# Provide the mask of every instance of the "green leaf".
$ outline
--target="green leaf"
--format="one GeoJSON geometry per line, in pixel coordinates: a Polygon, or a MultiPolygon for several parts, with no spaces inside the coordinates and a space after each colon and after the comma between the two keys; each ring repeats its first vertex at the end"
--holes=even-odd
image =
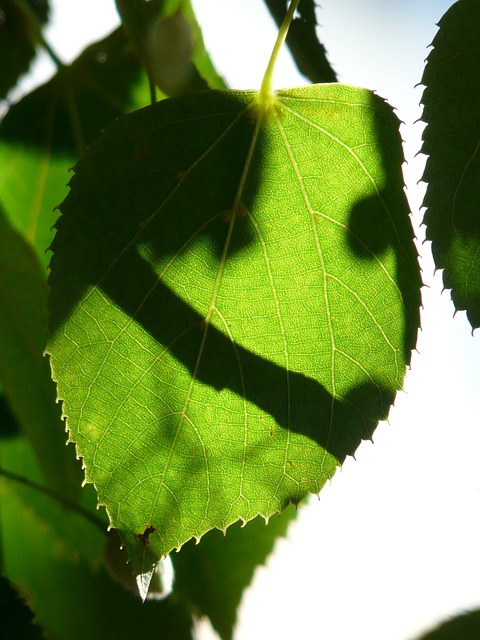
{"type": "Polygon", "coordinates": [[[57,227],[50,280],[51,336],[48,349],[71,436],[85,462],[87,482],[92,482],[128,549],[136,574],[148,571],[156,558],[215,527],[223,530],[238,519],[247,521],[259,514],[267,517],[319,490],[363,438],[370,438],[378,420],[385,418],[403,379],[418,330],[420,277],[401,173],[403,159],[397,120],[388,104],[368,91],[339,85],[319,85],[277,93],[274,104],[264,106],[252,92],[207,92],[164,101],[123,118],[109,128],[76,167],[57,227]]]}
{"type": "Polygon", "coordinates": [[[48,0],[3,0],[0,6],[0,57],[2,70],[0,76],[0,99],[5,98],[10,90],[14,87],[21,76],[27,72],[35,55],[37,47],[40,43],[40,29],[47,22],[49,10],[48,0]]]}
{"type": "MultiPolygon", "coordinates": [[[[101,563],[101,554],[107,536],[78,514],[60,507],[48,497],[28,488],[19,487],[7,478],[0,477],[0,504],[2,519],[0,533],[1,551],[6,575],[29,604],[36,617],[36,623],[45,630],[49,638],[76,640],[107,637],[135,640],[139,638],[160,637],[191,640],[192,618],[185,606],[171,598],[166,601],[141,603],[140,599],[112,581],[101,563]],[[49,501],[48,508],[40,509],[38,501],[49,501]]],[[[20,454],[28,453],[24,439],[13,442],[0,442],[0,456],[3,464],[21,463],[23,459],[20,454]]]]}
{"type": "MultiPolygon", "coordinates": [[[[98,513],[95,507],[95,491],[89,486],[81,490],[79,483],[73,496],[66,481],[62,489],[52,488],[45,483],[42,471],[31,445],[25,437],[19,434],[8,434],[1,429],[0,434],[0,481],[9,497],[17,504],[16,511],[29,510],[44,530],[49,530],[49,535],[55,539],[54,545],[57,553],[77,559],[81,557],[93,567],[97,568],[101,562],[106,537],[107,523],[103,513],[98,513]]],[[[8,528],[7,510],[2,509],[2,536],[8,528]]],[[[74,458],[72,447],[63,447],[74,458]]],[[[11,516],[15,517],[14,509],[11,516]]],[[[34,530],[30,535],[36,535],[34,530]]]]}
{"type": "Polygon", "coordinates": [[[430,53],[422,80],[425,88],[422,100],[424,107],[422,119],[427,123],[422,151],[428,156],[423,179],[428,185],[424,203],[427,208],[424,219],[427,228],[426,237],[432,241],[432,251],[437,269],[444,269],[443,278],[445,288],[450,289],[453,302],[457,310],[465,310],[473,329],[480,326],[480,96],[478,88],[480,84],[480,6],[477,0],[461,0],[453,5],[442,18],[430,53]]]}
{"type": "Polygon", "coordinates": [[[476,610],[466,612],[444,622],[434,629],[421,636],[418,640],[477,640],[480,635],[480,610],[476,610]]]}
{"type": "Polygon", "coordinates": [[[165,95],[171,96],[211,88],[225,88],[225,83],[216,71],[204,45],[202,33],[189,0],[116,0],[117,9],[134,48],[142,61],[151,79],[165,95]]]}
{"type": "Polygon", "coordinates": [[[80,484],[80,472],[72,456],[67,454],[65,446],[66,436],[59,406],[55,402],[56,395],[55,386],[51,379],[49,364],[43,353],[46,343],[46,322],[47,288],[44,276],[33,251],[9,225],[0,207],[0,306],[2,310],[0,317],[0,381],[9,406],[22,429],[32,443],[43,471],[45,479],[50,486],[59,490],[76,493],[80,484]]]}
{"type": "MultiPolygon", "coordinates": [[[[337,82],[337,77],[328,60],[325,48],[318,38],[317,31],[317,21],[315,12],[316,4],[313,0],[301,0],[297,11],[298,15],[291,23],[286,40],[299,71],[314,83],[337,82]]],[[[286,0],[264,0],[276,23],[280,26],[284,18],[290,3],[286,0]]]]}
{"type": "Polygon", "coordinates": [[[296,509],[291,506],[280,516],[271,518],[267,526],[261,518],[256,518],[243,529],[238,523],[230,527],[225,535],[216,530],[209,533],[203,537],[200,544],[196,545],[191,541],[184,546],[180,553],[171,555],[175,570],[175,590],[190,601],[194,609],[202,615],[208,616],[213,626],[223,640],[231,640],[239,606],[244,589],[250,584],[256,567],[264,563],[271,552],[276,539],[286,534],[287,527],[296,514],[296,509]]]}
{"type": "Polygon", "coordinates": [[[15,417],[3,392],[3,390],[0,395],[0,437],[6,437],[4,438],[12,437],[21,433],[21,430],[15,417]]]}
{"type": "Polygon", "coordinates": [[[24,601],[22,601],[15,589],[7,579],[0,575],[0,601],[2,608],[2,616],[0,619],[0,636],[5,639],[14,638],[17,640],[42,640],[43,636],[41,629],[32,622],[33,614],[24,601]]]}
{"type": "Polygon", "coordinates": [[[149,102],[149,95],[146,80],[122,30],[118,29],[102,41],[88,47],[71,66],[62,68],[48,83],[37,89],[11,108],[0,125],[0,162],[2,169],[0,180],[0,195],[5,211],[11,222],[37,250],[38,257],[46,267],[48,256],[44,253],[52,239],[51,229],[56,217],[54,209],[66,194],[67,173],[85,147],[93,141],[104,127],[117,117],[149,102]]]}

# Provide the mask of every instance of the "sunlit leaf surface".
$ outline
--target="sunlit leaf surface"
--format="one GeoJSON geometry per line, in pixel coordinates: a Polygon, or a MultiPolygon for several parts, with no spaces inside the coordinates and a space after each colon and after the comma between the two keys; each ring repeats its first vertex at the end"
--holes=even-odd
{"type": "Polygon", "coordinates": [[[127,116],[112,126],[77,165],[57,228],[51,274],[51,363],[71,435],[85,463],[87,481],[92,482],[128,549],[136,573],[144,573],[156,558],[213,528],[224,529],[234,522],[273,514],[319,490],[363,438],[370,438],[379,419],[385,418],[403,379],[418,330],[419,274],[400,168],[403,161],[397,120],[388,105],[368,91],[339,85],[322,85],[278,93],[275,104],[260,112],[256,94],[247,92],[209,92],[166,101],[127,116]]]}
{"type": "Polygon", "coordinates": [[[480,72],[480,3],[476,0],[461,0],[454,4],[442,18],[427,63],[422,82],[426,86],[422,100],[424,107],[422,118],[427,124],[424,134],[423,152],[429,156],[423,178],[428,185],[424,203],[427,208],[424,220],[427,227],[426,238],[432,241],[432,250],[437,268],[444,269],[443,278],[445,288],[450,289],[456,310],[465,310],[473,328],[480,327],[480,72]]]}

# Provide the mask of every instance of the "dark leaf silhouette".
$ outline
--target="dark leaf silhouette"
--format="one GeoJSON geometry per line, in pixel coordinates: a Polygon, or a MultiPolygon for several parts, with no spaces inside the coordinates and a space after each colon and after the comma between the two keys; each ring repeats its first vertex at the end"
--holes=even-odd
{"type": "Polygon", "coordinates": [[[423,179],[428,184],[424,205],[427,209],[424,219],[427,229],[427,239],[432,241],[432,250],[437,268],[444,270],[443,277],[445,288],[450,289],[456,310],[466,310],[469,321],[474,329],[480,326],[480,94],[478,90],[480,83],[480,4],[475,0],[461,0],[453,5],[442,18],[427,63],[422,81],[425,87],[422,100],[424,107],[422,118],[427,124],[424,134],[423,151],[428,157],[423,179]]]}

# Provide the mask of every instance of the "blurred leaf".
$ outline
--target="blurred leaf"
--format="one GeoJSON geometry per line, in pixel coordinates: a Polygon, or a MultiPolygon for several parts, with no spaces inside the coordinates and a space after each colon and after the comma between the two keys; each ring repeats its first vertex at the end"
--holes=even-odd
{"type": "Polygon", "coordinates": [[[65,196],[68,171],[84,148],[98,136],[103,128],[119,116],[148,102],[149,96],[146,80],[122,30],[118,29],[102,41],[88,47],[71,66],[62,68],[51,81],[37,89],[11,108],[0,125],[0,162],[2,169],[0,180],[0,194],[5,212],[11,222],[37,250],[41,262],[46,266],[49,259],[45,252],[52,239],[51,228],[57,216],[54,209],[65,196]]]}
{"type": "Polygon", "coordinates": [[[2,390],[1,389],[0,398],[0,439],[6,439],[17,436],[21,433],[20,427],[14,415],[2,390]]]}
{"type": "Polygon", "coordinates": [[[225,88],[225,83],[216,71],[204,45],[202,34],[189,0],[116,0],[116,5],[132,44],[148,72],[150,77],[164,94],[171,96],[211,88],[225,88]]]}
{"type": "MultiPolygon", "coordinates": [[[[2,516],[1,541],[5,572],[35,613],[36,619],[50,638],[81,640],[88,638],[121,638],[125,640],[177,638],[181,640],[191,640],[192,619],[185,607],[171,599],[142,605],[140,599],[119,586],[110,579],[100,564],[105,535],[78,514],[59,507],[49,498],[29,488],[21,488],[6,478],[0,477],[0,507],[2,516]],[[51,501],[43,516],[36,502],[41,500],[51,501]],[[96,557],[96,566],[92,563],[96,557]]],[[[20,463],[20,453],[27,451],[23,442],[19,441],[14,444],[0,444],[1,463],[11,465],[14,460],[20,463]]]]}
{"type": "Polygon", "coordinates": [[[6,640],[40,640],[44,637],[40,628],[33,623],[33,614],[25,602],[21,599],[11,583],[4,577],[0,575],[0,604],[2,611],[2,615],[0,618],[0,637],[6,640]]]}
{"type": "Polygon", "coordinates": [[[5,98],[10,90],[14,87],[21,76],[27,72],[35,55],[37,47],[40,43],[40,29],[48,20],[49,9],[48,0],[2,0],[0,7],[0,59],[1,63],[0,84],[0,99],[5,98]]]}
{"type": "MultiPolygon", "coordinates": [[[[337,82],[336,74],[328,61],[325,48],[320,41],[317,34],[317,21],[315,12],[316,4],[315,0],[301,0],[297,12],[298,16],[292,21],[286,40],[299,71],[313,83],[322,83],[337,82]]],[[[264,0],[276,23],[280,26],[290,4],[289,0],[264,0]]]]}
{"type": "Polygon", "coordinates": [[[57,227],[50,280],[51,339],[48,349],[71,436],[85,462],[87,482],[93,482],[130,555],[136,574],[147,572],[157,558],[214,528],[224,529],[239,519],[247,521],[259,514],[267,517],[319,490],[363,438],[370,438],[378,420],[385,418],[403,379],[419,323],[420,277],[401,173],[403,158],[397,119],[386,102],[366,90],[331,84],[279,92],[266,112],[258,106],[257,94],[249,92],[205,92],[163,101],[123,118],[107,130],[76,167],[57,227]]]}
{"type": "Polygon", "coordinates": [[[443,623],[433,630],[421,636],[418,640],[478,640],[480,637],[480,610],[473,611],[464,613],[443,623]]]}
{"type": "MultiPolygon", "coordinates": [[[[106,538],[107,525],[105,514],[96,510],[96,493],[91,485],[85,490],[78,485],[78,490],[73,497],[69,494],[67,483],[64,491],[53,489],[46,484],[30,443],[23,435],[0,439],[0,481],[7,490],[10,497],[17,505],[18,510],[27,509],[41,525],[44,530],[48,529],[55,540],[55,549],[63,555],[70,555],[72,559],[84,558],[92,567],[97,568],[102,561],[103,550],[106,538]]],[[[7,525],[7,517],[2,510],[2,531],[7,525]]],[[[65,447],[69,454],[73,457],[73,447],[65,447]]]]}
{"type": "Polygon", "coordinates": [[[452,299],[457,310],[465,310],[473,328],[480,327],[480,71],[480,3],[476,0],[461,0],[453,5],[442,18],[430,53],[422,80],[425,88],[422,100],[424,107],[422,119],[427,123],[422,150],[428,157],[423,179],[428,184],[424,204],[427,209],[424,220],[427,227],[426,238],[432,241],[432,251],[437,269],[444,269],[443,278],[445,288],[451,289],[452,299]]]}
{"type": "Polygon", "coordinates": [[[191,541],[185,545],[179,553],[172,554],[172,559],[175,569],[175,591],[188,598],[194,608],[199,614],[208,616],[213,626],[223,640],[231,640],[239,606],[245,588],[250,585],[256,568],[264,563],[272,551],[276,539],[285,535],[289,524],[296,514],[296,509],[291,505],[281,515],[272,517],[267,526],[262,518],[257,518],[250,522],[243,529],[238,522],[227,529],[226,535],[217,530],[207,533],[197,546],[191,541]]]}
{"type": "Polygon", "coordinates": [[[66,441],[65,424],[61,419],[61,409],[56,403],[55,384],[51,381],[49,362],[43,355],[46,343],[46,320],[47,286],[36,257],[29,245],[10,227],[0,207],[0,306],[2,310],[0,317],[0,380],[10,408],[22,429],[33,445],[46,480],[51,487],[68,493],[77,491],[81,481],[80,471],[72,455],[67,455],[65,445],[66,441]]]}

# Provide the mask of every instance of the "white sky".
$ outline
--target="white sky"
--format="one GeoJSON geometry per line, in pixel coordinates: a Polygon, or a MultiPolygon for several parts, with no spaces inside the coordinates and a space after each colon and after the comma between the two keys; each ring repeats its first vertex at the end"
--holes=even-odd
{"type": "MultiPolygon", "coordinates": [[[[350,458],[329,486],[302,508],[286,540],[281,540],[266,567],[258,570],[252,587],[245,595],[234,640],[265,638],[310,640],[360,638],[371,640],[410,640],[422,630],[459,610],[480,605],[480,468],[478,464],[480,399],[478,391],[480,345],[478,335],[472,338],[463,312],[454,317],[449,293],[441,294],[441,274],[434,276],[429,244],[420,245],[424,279],[430,288],[423,290],[423,329],[405,386],[407,393],[400,393],[388,424],[381,424],[374,435],[375,444],[363,443],[354,461],[350,458]]],[[[418,237],[423,240],[420,207],[424,187],[418,186],[424,159],[414,157],[419,148],[422,124],[412,125],[420,116],[421,88],[412,89],[420,80],[428,46],[436,31],[435,24],[452,2],[442,0],[321,0],[321,36],[342,82],[373,88],[399,110],[409,163],[405,174],[418,237]]],[[[258,88],[276,35],[261,0],[194,0],[207,44],[217,64],[233,88],[258,88]]],[[[56,21],[47,36],[64,60],[72,59],[85,43],[102,37],[117,20],[113,1],[103,2],[101,12],[98,0],[57,0],[56,21]]],[[[275,85],[281,87],[303,83],[286,54],[278,65],[275,85]]],[[[203,639],[214,637],[205,624],[198,635],[203,639]]],[[[38,73],[48,73],[45,61],[37,65],[38,73]]]]}

